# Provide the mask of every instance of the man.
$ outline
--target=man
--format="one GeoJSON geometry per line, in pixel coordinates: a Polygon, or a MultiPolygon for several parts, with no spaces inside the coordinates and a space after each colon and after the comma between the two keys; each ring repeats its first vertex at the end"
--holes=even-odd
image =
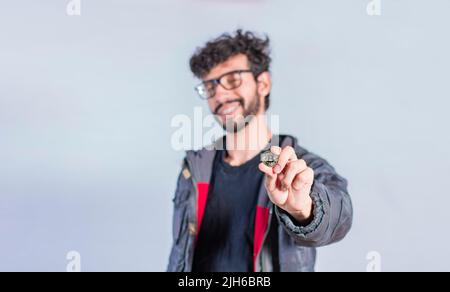
{"type": "Polygon", "coordinates": [[[352,222],[352,205],[347,190],[347,181],[337,174],[332,166],[323,159],[298,146],[294,137],[273,135],[267,125],[264,116],[269,106],[271,85],[269,46],[269,38],[262,39],[250,32],[237,31],[234,35],[225,34],[210,42],[196,52],[190,61],[191,70],[202,82],[196,89],[201,97],[208,102],[209,108],[227,132],[220,144],[226,149],[208,147],[199,151],[188,151],[180,174],[174,199],[173,245],[167,271],[222,272],[278,271],[314,271],[316,253],[315,248],[339,241],[349,232],[352,222]],[[267,149],[278,156],[277,164],[272,167],[260,162],[260,153],[267,149]]]}

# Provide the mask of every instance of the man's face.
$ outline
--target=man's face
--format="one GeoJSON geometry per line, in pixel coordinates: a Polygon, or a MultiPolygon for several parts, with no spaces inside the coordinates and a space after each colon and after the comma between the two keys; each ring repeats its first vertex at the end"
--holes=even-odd
{"type": "MultiPolygon", "coordinates": [[[[214,96],[208,99],[208,104],[211,111],[224,129],[230,132],[238,132],[247,126],[253,117],[264,113],[264,97],[270,89],[265,82],[268,77],[268,73],[263,73],[257,81],[251,72],[243,72],[239,74],[234,74],[226,78],[225,82],[234,82],[235,78],[239,78],[240,84],[237,88],[231,89],[225,89],[221,84],[216,84],[214,96]],[[263,79],[262,84],[260,84],[260,79],[263,79]]],[[[249,70],[248,58],[244,55],[238,55],[231,58],[225,62],[213,68],[202,80],[214,80],[228,73],[240,70],[249,70]]]]}

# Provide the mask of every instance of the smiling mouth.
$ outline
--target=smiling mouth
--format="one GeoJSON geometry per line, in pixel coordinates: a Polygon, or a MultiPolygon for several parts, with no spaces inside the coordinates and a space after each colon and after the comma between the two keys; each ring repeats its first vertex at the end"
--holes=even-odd
{"type": "Polygon", "coordinates": [[[240,103],[238,102],[233,102],[232,104],[228,105],[224,105],[222,109],[220,109],[219,113],[218,111],[218,115],[223,116],[228,116],[233,114],[237,111],[240,106],[240,103]]]}

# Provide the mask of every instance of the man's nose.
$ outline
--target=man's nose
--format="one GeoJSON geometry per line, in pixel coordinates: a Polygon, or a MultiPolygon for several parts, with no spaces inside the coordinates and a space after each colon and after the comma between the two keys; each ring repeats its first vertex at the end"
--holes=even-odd
{"type": "Polygon", "coordinates": [[[222,85],[218,84],[216,88],[214,97],[218,103],[223,103],[233,98],[233,92],[224,88],[222,85]]]}

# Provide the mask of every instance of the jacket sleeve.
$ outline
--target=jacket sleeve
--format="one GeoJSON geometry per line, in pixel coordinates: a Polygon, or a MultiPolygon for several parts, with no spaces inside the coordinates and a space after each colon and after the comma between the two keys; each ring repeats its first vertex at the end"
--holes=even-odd
{"type": "Polygon", "coordinates": [[[344,238],[349,231],[352,225],[353,210],[351,200],[347,190],[347,182],[344,178],[337,174],[333,167],[325,160],[301,148],[296,148],[298,158],[305,160],[309,167],[313,169],[315,173],[315,177],[310,196],[313,200],[313,218],[311,223],[306,226],[302,226],[286,212],[278,207],[275,207],[275,211],[280,223],[299,246],[316,247],[328,245],[339,241],[344,238]]]}
{"type": "Polygon", "coordinates": [[[185,217],[186,203],[188,202],[190,189],[192,184],[190,180],[190,174],[184,163],[182,169],[178,177],[176,189],[173,198],[173,213],[172,228],[173,242],[169,258],[169,262],[167,268],[167,272],[175,272],[183,270],[184,266],[184,257],[185,245],[184,241],[186,240],[184,235],[187,224],[187,218],[185,217]]]}

